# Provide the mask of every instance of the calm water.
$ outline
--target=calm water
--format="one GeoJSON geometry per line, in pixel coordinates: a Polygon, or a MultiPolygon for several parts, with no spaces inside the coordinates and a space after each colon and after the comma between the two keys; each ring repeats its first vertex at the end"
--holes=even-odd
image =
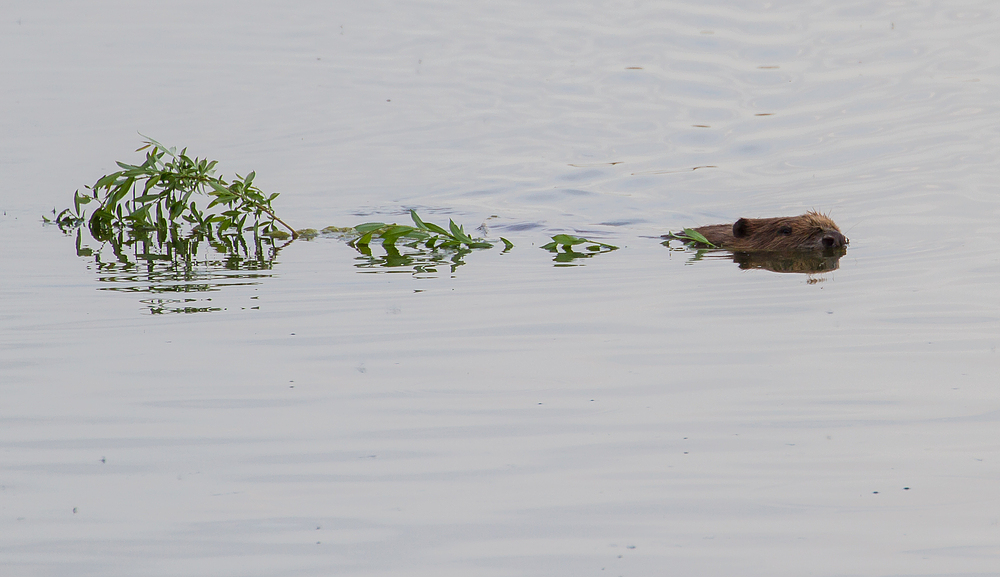
{"type": "Polygon", "coordinates": [[[1000,356],[1000,104],[1000,13],[982,2],[569,3],[198,3],[9,3],[0,24],[0,242],[0,561],[9,575],[820,575],[992,575],[1000,565],[1000,356]],[[298,228],[405,220],[411,207],[433,222],[456,221],[514,241],[513,251],[475,251],[453,270],[449,263],[388,267],[381,248],[368,260],[336,237],[293,242],[264,267],[233,271],[208,252],[190,275],[103,265],[76,254],[75,238],[40,224],[40,214],[69,204],[73,190],[138,157],[139,132],[220,161],[224,173],[256,171],[263,190],[280,192],[278,211],[298,228]],[[812,208],[831,212],[852,242],[837,271],[821,275],[779,274],[666,249],[656,237],[667,230],[750,217],[798,214],[812,208]],[[581,234],[623,247],[562,268],[538,247],[559,231],[581,234]]]}

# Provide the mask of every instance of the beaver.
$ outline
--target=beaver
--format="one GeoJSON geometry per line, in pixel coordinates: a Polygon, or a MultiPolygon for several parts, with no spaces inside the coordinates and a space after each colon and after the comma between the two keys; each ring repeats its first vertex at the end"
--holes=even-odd
{"type": "MultiPolygon", "coordinates": [[[[814,211],[810,211],[799,216],[768,218],[741,218],[732,224],[721,224],[704,226],[693,229],[702,235],[714,246],[736,252],[771,252],[845,250],[850,240],[844,236],[834,221],[824,214],[814,211]]],[[[688,240],[682,233],[671,233],[664,238],[688,240]]]]}

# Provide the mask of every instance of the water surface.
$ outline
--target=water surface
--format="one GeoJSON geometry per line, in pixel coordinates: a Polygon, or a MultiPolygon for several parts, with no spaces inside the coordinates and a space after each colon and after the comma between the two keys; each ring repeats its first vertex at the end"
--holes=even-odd
{"type": "Polygon", "coordinates": [[[799,575],[987,575],[1000,563],[998,344],[1000,340],[997,63],[1000,21],[991,3],[506,3],[175,3],[169,8],[103,3],[12,4],[0,26],[3,120],[0,141],[0,235],[5,247],[0,278],[0,532],[2,564],[18,575],[799,575]],[[436,223],[451,219],[516,244],[464,256],[464,264],[390,261],[378,246],[369,259],[335,237],[293,242],[256,267],[230,267],[208,251],[189,275],[99,264],[76,253],[75,238],[40,224],[40,214],[71,203],[72,191],[138,156],[139,132],[219,161],[225,173],[254,171],[285,219],[302,228],[407,219],[410,207],[436,223]],[[691,226],[813,210],[830,211],[852,242],[837,271],[821,275],[779,274],[662,247],[658,234],[691,226]],[[622,247],[563,268],[538,247],[563,231],[622,247]]]}

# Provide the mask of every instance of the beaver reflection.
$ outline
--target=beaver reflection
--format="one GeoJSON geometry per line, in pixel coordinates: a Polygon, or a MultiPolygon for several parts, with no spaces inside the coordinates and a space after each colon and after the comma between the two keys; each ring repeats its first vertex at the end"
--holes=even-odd
{"type": "Polygon", "coordinates": [[[741,269],[764,269],[781,273],[824,273],[839,269],[839,260],[846,253],[846,249],[840,248],[821,251],[808,252],[800,251],[751,253],[743,252],[736,252],[732,254],[733,261],[737,263],[741,269]]]}
{"type": "Polygon", "coordinates": [[[695,248],[721,248],[731,251],[733,260],[743,269],[766,269],[774,272],[813,273],[828,272],[839,268],[839,259],[845,254],[849,240],[829,217],[813,210],[799,216],[755,219],[741,218],[732,224],[710,225],[692,229],[715,247],[708,245],[684,233],[670,233],[662,237],[669,239],[680,240],[695,248]]]}

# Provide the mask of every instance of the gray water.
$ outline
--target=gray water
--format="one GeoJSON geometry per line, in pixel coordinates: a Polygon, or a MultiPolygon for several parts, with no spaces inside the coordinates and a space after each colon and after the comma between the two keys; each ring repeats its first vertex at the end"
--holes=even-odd
{"type": "Polygon", "coordinates": [[[0,20],[0,243],[0,560],[5,575],[992,575],[1000,565],[1000,396],[998,392],[1000,183],[1000,16],[991,2],[346,3],[8,3],[0,20]],[[294,241],[263,271],[228,270],[206,257],[193,280],[163,277],[138,268],[102,268],[40,215],[70,205],[73,191],[139,156],[139,133],[214,159],[225,174],[255,170],[260,188],[281,193],[275,208],[298,228],[409,220],[407,210],[511,239],[515,249],[474,251],[457,268],[382,267],[334,237],[294,241]],[[837,271],[811,275],[740,269],[734,262],[661,246],[662,232],[747,217],[799,214],[813,208],[831,213],[852,242],[837,271]],[[621,249],[560,267],[540,245],[564,231],[617,245],[621,249]]]}

